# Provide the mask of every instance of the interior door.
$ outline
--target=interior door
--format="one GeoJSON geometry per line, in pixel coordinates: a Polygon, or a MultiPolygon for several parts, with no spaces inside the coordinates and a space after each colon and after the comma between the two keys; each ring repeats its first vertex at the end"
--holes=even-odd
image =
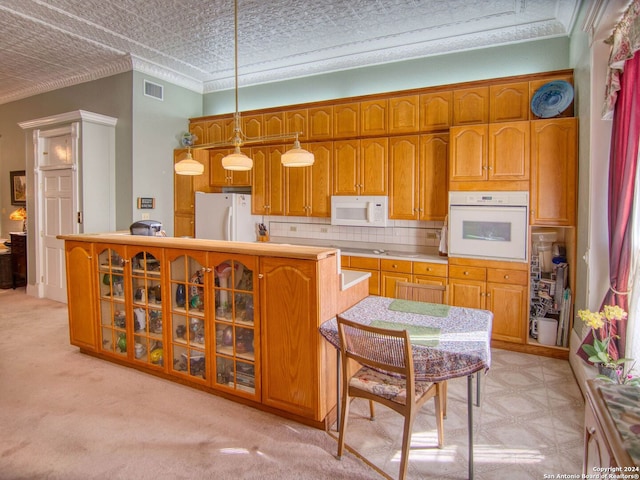
{"type": "Polygon", "coordinates": [[[40,279],[45,297],[61,302],[67,303],[64,241],[56,238],[56,235],[75,234],[74,203],[74,172],[72,168],[62,168],[64,169],[46,170],[42,171],[41,194],[41,240],[40,279]]]}

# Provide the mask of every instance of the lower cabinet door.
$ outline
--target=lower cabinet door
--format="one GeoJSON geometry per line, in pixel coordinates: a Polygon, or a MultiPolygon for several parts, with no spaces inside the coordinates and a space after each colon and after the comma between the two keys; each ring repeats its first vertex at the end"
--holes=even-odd
{"type": "Polygon", "coordinates": [[[494,316],[492,328],[492,338],[494,339],[518,343],[525,343],[525,326],[527,325],[528,311],[528,291],[526,286],[520,285],[512,285],[496,283],[487,283],[487,308],[493,312],[494,316]]]}
{"type": "Polygon", "coordinates": [[[261,284],[261,316],[264,320],[261,331],[262,365],[263,378],[262,389],[263,404],[319,421],[319,412],[318,331],[316,285],[316,263],[311,261],[263,257],[260,262],[261,284]]]}
{"type": "Polygon", "coordinates": [[[70,334],[70,343],[79,347],[95,351],[97,342],[96,331],[94,293],[94,275],[91,244],[67,242],[66,247],[67,280],[68,308],[70,334]]]}

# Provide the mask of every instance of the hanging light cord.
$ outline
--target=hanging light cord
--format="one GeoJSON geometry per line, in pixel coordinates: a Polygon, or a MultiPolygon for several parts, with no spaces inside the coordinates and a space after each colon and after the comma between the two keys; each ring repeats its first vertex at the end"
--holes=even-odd
{"type": "Polygon", "coordinates": [[[234,146],[239,147],[242,143],[240,135],[241,134],[238,95],[238,1],[234,0],[234,68],[235,90],[235,103],[234,126],[235,137],[234,140],[234,146]]]}

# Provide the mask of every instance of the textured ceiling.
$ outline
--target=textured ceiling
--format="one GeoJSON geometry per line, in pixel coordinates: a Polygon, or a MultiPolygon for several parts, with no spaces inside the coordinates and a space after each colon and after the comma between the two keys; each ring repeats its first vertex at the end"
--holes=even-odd
{"type": "MultiPolygon", "coordinates": [[[[238,0],[238,40],[239,86],[250,85],[402,60],[551,37],[568,36],[582,0],[238,0]]],[[[208,92],[234,87],[234,3],[229,0],[0,0],[0,104],[58,88],[134,69],[200,92],[208,92]]]]}

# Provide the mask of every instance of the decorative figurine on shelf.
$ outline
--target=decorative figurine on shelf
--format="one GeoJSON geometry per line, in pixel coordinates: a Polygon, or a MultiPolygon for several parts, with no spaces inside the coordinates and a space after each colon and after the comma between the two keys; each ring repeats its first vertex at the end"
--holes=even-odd
{"type": "Polygon", "coordinates": [[[178,325],[175,330],[177,338],[185,339],[186,330],[187,330],[185,325],[178,325]]]}
{"type": "Polygon", "coordinates": [[[177,306],[182,308],[185,307],[186,303],[186,289],[184,284],[178,284],[176,289],[175,298],[175,302],[177,306]]]}
{"type": "Polygon", "coordinates": [[[191,147],[194,145],[198,138],[195,134],[189,132],[185,132],[180,139],[180,143],[182,147],[186,148],[191,147]]]}
{"type": "Polygon", "coordinates": [[[120,351],[121,352],[125,353],[127,351],[127,347],[126,334],[121,332],[118,336],[117,345],[117,347],[120,351]]]}

